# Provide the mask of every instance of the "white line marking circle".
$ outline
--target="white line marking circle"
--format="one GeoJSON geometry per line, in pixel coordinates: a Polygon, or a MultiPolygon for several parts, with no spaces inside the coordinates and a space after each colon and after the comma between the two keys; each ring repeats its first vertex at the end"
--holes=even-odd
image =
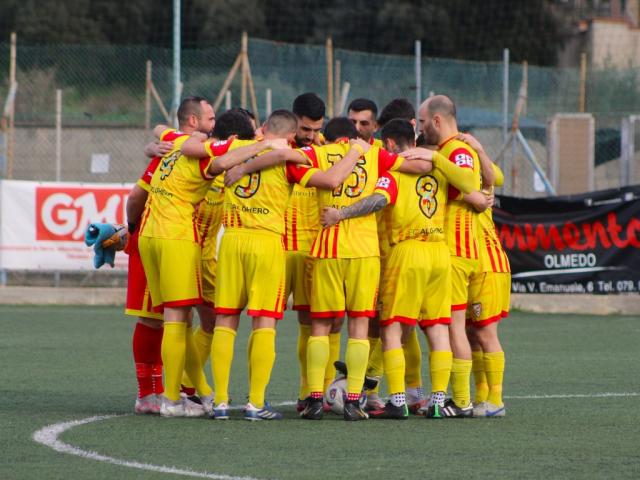
{"type": "MultiPolygon", "coordinates": [[[[61,434],[75,427],[104,420],[120,417],[128,415],[100,415],[77,420],[69,421],[46,426],[35,432],[32,437],[35,442],[47,446],[60,453],[68,454],[125,467],[161,473],[165,473],[197,478],[202,478],[218,480],[258,480],[257,478],[245,476],[234,476],[196,471],[167,466],[161,466],[145,463],[119,459],[79,448],[68,444],[58,439],[61,434]]],[[[553,399],[586,398],[639,397],[640,392],[605,392],[593,394],[560,394],[517,396],[505,396],[504,399],[553,399]]],[[[297,402],[288,401],[275,404],[273,406],[286,406],[293,405],[297,402]]]]}

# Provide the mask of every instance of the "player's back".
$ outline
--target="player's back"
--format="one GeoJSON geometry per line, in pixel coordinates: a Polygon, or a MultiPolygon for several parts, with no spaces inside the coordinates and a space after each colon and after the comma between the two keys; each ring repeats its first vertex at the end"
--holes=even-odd
{"type": "Polygon", "coordinates": [[[480,263],[479,272],[485,272],[490,271],[503,273],[510,272],[510,266],[508,258],[500,242],[493,219],[492,208],[488,208],[478,215],[478,225],[479,259],[480,263]]]}
{"type": "Polygon", "coordinates": [[[312,187],[304,187],[298,184],[294,184],[285,215],[285,232],[284,237],[285,249],[288,251],[309,251],[320,227],[317,193],[316,189],[312,187]]]}
{"type": "MultiPolygon", "coordinates": [[[[476,239],[477,231],[476,219],[477,213],[472,206],[463,200],[461,192],[450,184],[448,188],[448,200],[445,224],[446,236],[451,255],[464,258],[478,259],[478,248],[476,239]]],[[[476,180],[477,190],[481,189],[480,163],[476,152],[462,141],[452,137],[441,144],[438,152],[460,167],[473,169],[476,180]]]]}
{"type": "Polygon", "coordinates": [[[187,239],[198,240],[197,229],[195,223],[195,207],[205,196],[210,184],[211,179],[207,177],[206,172],[211,160],[189,158],[181,154],[180,148],[187,139],[187,134],[175,139],[172,151],[162,157],[150,183],[150,193],[141,227],[141,236],[170,239],[187,239]]]}

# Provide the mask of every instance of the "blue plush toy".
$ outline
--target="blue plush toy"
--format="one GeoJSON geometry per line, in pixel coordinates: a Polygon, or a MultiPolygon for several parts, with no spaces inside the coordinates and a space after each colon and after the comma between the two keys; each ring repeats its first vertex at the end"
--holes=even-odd
{"type": "Polygon", "coordinates": [[[125,248],[129,238],[129,233],[125,225],[98,223],[91,223],[87,228],[85,235],[85,245],[94,247],[94,257],[93,262],[96,270],[106,263],[113,268],[114,264],[116,251],[121,250],[125,248]]]}

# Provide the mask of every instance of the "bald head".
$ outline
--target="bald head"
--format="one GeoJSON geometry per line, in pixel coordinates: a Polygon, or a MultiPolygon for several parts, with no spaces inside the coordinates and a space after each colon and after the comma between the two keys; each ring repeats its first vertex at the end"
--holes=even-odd
{"type": "Polygon", "coordinates": [[[427,143],[437,145],[451,136],[457,134],[456,108],[454,102],[448,97],[444,95],[436,95],[425,100],[420,106],[419,113],[420,128],[425,137],[427,143]]]}

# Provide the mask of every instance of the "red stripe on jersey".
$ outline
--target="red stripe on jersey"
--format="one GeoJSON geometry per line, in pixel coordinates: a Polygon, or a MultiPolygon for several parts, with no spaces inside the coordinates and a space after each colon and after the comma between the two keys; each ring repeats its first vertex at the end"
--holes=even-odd
{"type": "Polygon", "coordinates": [[[286,250],[289,250],[289,244],[288,240],[289,234],[288,236],[289,230],[289,224],[288,211],[289,210],[285,211],[285,218],[284,216],[285,222],[285,228],[283,236],[283,240],[285,245],[286,250]]]}
{"type": "Polygon", "coordinates": [[[204,223],[204,227],[202,237],[200,243],[201,246],[203,246],[206,239],[208,235],[210,226],[211,224],[212,216],[211,214],[207,216],[207,217],[203,219],[204,223]]]}
{"type": "Polygon", "coordinates": [[[461,256],[461,251],[460,244],[461,240],[460,229],[460,222],[461,224],[460,213],[459,209],[456,213],[455,220],[455,238],[456,252],[456,256],[461,256]]]}
{"type": "Polygon", "coordinates": [[[496,242],[496,240],[492,238],[491,240],[493,245],[492,246],[494,249],[496,253],[497,259],[498,257],[498,262],[500,270],[498,271],[503,272],[505,271],[505,266],[503,262],[502,256],[500,253],[500,249],[496,242]]]}
{"type": "Polygon", "coordinates": [[[292,238],[292,247],[294,251],[298,251],[297,232],[297,209],[293,207],[293,217],[291,226],[292,238]]]}
{"type": "Polygon", "coordinates": [[[466,258],[471,258],[470,249],[470,221],[469,223],[471,213],[469,212],[465,212],[464,226],[465,242],[465,254],[466,258]]]}
{"type": "Polygon", "coordinates": [[[330,227],[329,229],[325,229],[325,233],[323,245],[323,249],[325,257],[323,258],[329,258],[329,238],[331,234],[332,229],[330,227]]]}
{"type": "Polygon", "coordinates": [[[487,233],[485,233],[485,240],[486,250],[489,256],[491,265],[494,272],[496,271],[496,264],[492,251],[491,239],[487,233]]]}
{"type": "Polygon", "coordinates": [[[312,243],[312,244],[310,252],[311,252],[311,255],[313,255],[316,253],[317,253],[315,249],[316,248],[316,244],[318,240],[318,237],[317,234],[312,243]]]}
{"type": "Polygon", "coordinates": [[[199,160],[199,168],[202,178],[206,180],[210,180],[211,178],[208,173],[207,167],[209,163],[210,159],[207,157],[208,158],[203,158],[199,160]]]}
{"type": "Polygon", "coordinates": [[[236,212],[237,218],[237,223],[238,227],[242,227],[241,217],[239,212],[236,212]]]}
{"type": "Polygon", "coordinates": [[[197,224],[195,213],[192,217],[192,224],[194,236],[194,241],[199,244],[199,238],[197,224]]]}
{"type": "Polygon", "coordinates": [[[337,258],[338,243],[339,231],[339,223],[335,225],[334,230],[334,235],[332,247],[332,258],[337,258]]]}
{"type": "Polygon", "coordinates": [[[465,302],[464,304],[460,304],[452,305],[451,308],[452,311],[457,311],[466,310],[467,306],[467,305],[465,302]]]}

